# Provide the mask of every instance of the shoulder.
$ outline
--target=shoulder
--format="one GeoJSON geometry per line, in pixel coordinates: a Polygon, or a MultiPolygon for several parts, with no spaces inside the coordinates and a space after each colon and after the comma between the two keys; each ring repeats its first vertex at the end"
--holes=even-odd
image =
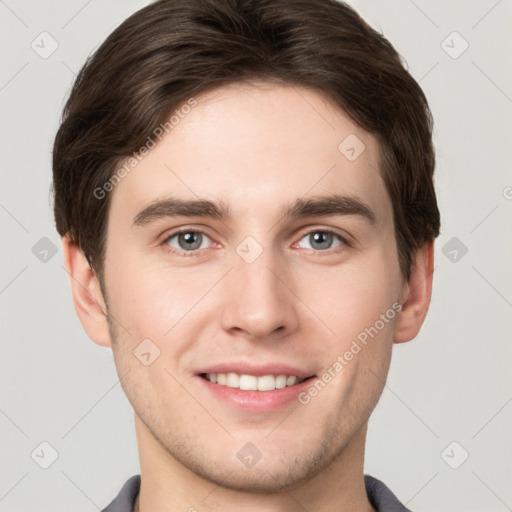
{"type": "Polygon", "coordinates": [[[135,475],[126,481],[116,498],[101,512],[133,512],[133,506],[140,488],[140,475],[135,475]]]}
{"type": "Polygon", "coordinates": [[[370,503],[377,512],[412,512],[405,507],[385,484],[379,480],[369,475],[365,475],[365,484],[366,490],[370,503]]]}

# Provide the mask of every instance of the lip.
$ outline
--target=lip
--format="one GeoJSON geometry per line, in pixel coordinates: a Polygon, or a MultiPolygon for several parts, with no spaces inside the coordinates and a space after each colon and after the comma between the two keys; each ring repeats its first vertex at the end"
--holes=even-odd
{"type": "Polygon", "coordinates": [[[256,365],[244,362],[234,362],[232,363],[224,363],[207,367],[202,369],[197,372],[197,375],[209,373],[226,373],[233,372],[239,374],[245,374],[257,376],[272,375],[293,375],[299,378],[305,378],[313,376],[313,372],[308,372],[286,364],[272,364],[256,365]]]}
{"type": "Polygon", "coordinates": [[[209,395],[214,397],[221,402],[241,411],[249,412],[262,413],[275,411],[294,402],[298,403],[298,395],[311,385],[316,376],[303,370],[287,365],[279,364],[257,365],[246,363],[225,363],[202,369],[196,376],[200,383],[209,395]],[[256,376],[271,375],[294,375],[305,380],[301,383],[270,391],[256,391],[242,390],[212,383],[202,376],[207,373],[228,373],[231,372],[256,376]]]}
{"type": "Polygon", "coordinates": [[[200,384],[206,388],[207,392],[223,402],[228,404],[232,407],[248,412],[257,412],[262,413],[275,411],[294,401],[298,404],[298,395],[310,386],[316,377],[311,377],[296,385],[270,391],[247,391],[216,384],[209,381],[201,376],[197,376],[200,384]]]}

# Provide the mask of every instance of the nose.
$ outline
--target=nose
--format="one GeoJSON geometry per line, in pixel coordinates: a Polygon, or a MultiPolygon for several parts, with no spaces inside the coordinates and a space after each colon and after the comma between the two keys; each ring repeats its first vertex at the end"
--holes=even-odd
{"type": "Polygon", "coordinates": [[[234,255],[234,267],[229,273],[223,283],[225,300],[222,305],[221,320],[223,329],[231,334],[243,335],[252,340],[275,340],[287,336],[297,329],[299,322],[297,307],[299,302],[298,298],[293,293],[291,284],[292,276],[284,261],[280,261],[271,249],[265,249],[257,259],[249,263],[237,254],[234,255]]]}

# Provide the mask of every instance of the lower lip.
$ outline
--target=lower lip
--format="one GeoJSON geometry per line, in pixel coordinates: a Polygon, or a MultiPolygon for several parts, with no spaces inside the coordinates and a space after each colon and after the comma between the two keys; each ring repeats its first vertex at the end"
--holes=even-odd
{"type": "Polygon", "coordinates": [[[213,383],[202,377],[198,376],[198,378],[209,391],[217,397],[227,403],[240,409],[252,412],[270,412],[278,409],[294,401],[298,402],[298,395],[309,387],[313,381],[315,377],[311,377],[296,385],[270,391],[248,391],[217,384],[213,383]]]}

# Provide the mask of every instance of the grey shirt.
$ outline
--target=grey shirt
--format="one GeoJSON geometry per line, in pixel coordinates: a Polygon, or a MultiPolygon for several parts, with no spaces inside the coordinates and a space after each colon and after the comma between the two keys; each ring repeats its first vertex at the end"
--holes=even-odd
{"type": "MultiPolygon", "coordinates": [[[[385,484],[373,477],[365,474],[365,484],[366,490],[370,503],[377,512],[410,512],[395,496],[385,484]]],[[[135,475],[128,480],[124,485],[118,495],[102,512],[133,512],[134,503],[140,488],[140,475],[135,475]]]]}

